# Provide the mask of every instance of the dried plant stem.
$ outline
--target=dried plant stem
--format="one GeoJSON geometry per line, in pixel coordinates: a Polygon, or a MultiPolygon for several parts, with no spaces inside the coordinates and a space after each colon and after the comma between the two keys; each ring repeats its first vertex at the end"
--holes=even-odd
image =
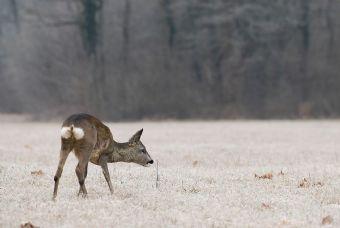
{"type": "Polygon", "coordinates": [[[156,162],[156,188],[159,188],[159,183],[160,179],[159,179],[158,164],[158,159],[156,162]]]}

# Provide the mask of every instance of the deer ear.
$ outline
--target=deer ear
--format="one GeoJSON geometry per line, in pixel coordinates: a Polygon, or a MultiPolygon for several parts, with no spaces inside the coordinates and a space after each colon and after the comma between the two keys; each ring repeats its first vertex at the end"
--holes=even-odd
{"type": "Polygon", "coordinates": [[[130,143],[134,142],[138,142],[140,140],[143,130],[142,128],[141,130],[137,131],[129,140],[130,143]]]}

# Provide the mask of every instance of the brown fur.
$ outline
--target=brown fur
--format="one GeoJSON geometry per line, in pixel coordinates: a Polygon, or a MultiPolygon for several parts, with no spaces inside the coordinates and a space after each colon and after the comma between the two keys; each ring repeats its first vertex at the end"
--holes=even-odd
{"type": "Polygon", "coordinates": [[[107,165],[108,162],[133,162],[145,166],[154,163],[153,162],[145,147],[140,140],[143,129],[134,134],[128,142],[124,143],[117,143],[113,138],[110,129],[99,120],[91,115],[85,114],[74,114],[67,118],[61,127],[70,127],[71,131],[71,136],[68,138],[62,138],[61,143],[60,158],[57,171],[54,178],[55,182],[53,198],[57,196],[58,185],[63,169],[65,163],[69,153],[73,150],[79,162],[76,168],[76,172],[80,186],[79,194],[87,195],[85,184],[87,173],[88,161],[101,166],[103,171],[104,176],[109,186],[111,193],[113,193],[113,190],[107,165]],[[81,128],[84,132],[84,136],[77,140],[73,134],[73,128],[81,128]]]}

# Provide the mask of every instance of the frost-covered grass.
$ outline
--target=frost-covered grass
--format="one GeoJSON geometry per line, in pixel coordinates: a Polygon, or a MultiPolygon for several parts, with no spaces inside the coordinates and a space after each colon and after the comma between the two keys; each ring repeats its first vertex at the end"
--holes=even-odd
{"type": "Polygon", "coordinates": [[[219,227],[275,227],[279,226],[296,227],[309,227],[320,226],[324,217],[331,216],[333,220],[330,225],[336,227],[340,227],[340,121],[335,121],[217,121],[213,122],[159,122],[113,123],[109,125],[118,141],[125,141],[140,128],[144,128],[142,139],[153,159],[159,161],[160,188],[155,187],[156,171],[155,166],[147,168],[132,164],[115,163],[109,165],[115,193],[111,196],[100,167],[90,164],[86,184],[89,195],[87,199],[77,197],[78,183],[74,170],[77,161],[72,153],[67,160],[60,183],[58,196],[56,202],[51,201],[54,181],[53,177],[58,163],[60,124],[48,123],[1,123],[0,140],[0,227],[17,227],[22,223],[28,222],[41,227],[219,227]],[[258,177],[272,173],[272,179],[258,177]],[[42,170],[43,174],[31,174],[31,172],[42,170]]]}

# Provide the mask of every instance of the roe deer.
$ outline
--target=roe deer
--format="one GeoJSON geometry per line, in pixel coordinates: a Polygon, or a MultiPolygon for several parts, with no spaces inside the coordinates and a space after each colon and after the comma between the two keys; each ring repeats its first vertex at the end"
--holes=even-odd
{"type": "Polygon", "coordinates": [[[84,197],[88,194],[85,186],[85,181],[87,174],[87,169],[89,161],[102,167],[103,173],[112,195],[113,189],[108,168],[106,163],[119,162],[133,162],[147,167],[148,165],[154,163],[140,139],[143,129],[142,129],[137,132],[125,143],[118,143],[113,138],[109,128],[96,118],[87,114],[74,114],[67,118],[62,125],[61,134],[61,143],[60,158],[57,170],[54,179],[55,182],[54,187],[53,199],[55,199],[57,195],[58,186],[65,162],[70,152],[73,150],[79,162],[75,170],[79,183],[80,187],[78,195],[83,194],[84,197]]]}

